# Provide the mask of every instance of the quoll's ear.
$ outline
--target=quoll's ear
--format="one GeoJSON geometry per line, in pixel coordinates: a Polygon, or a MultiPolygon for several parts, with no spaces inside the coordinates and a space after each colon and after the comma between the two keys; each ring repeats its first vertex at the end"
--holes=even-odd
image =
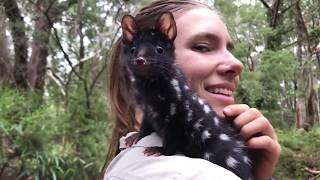
{"type": "Polygon", "coordinates": [[[121,22],[122,32],[122,39],[123,41],[127,41],[131,42],[135,36],[138,30],[138,28],[135,21],[134,17],[133,17],[130,15],[124,15],[121,22]]]}
{"type": "Polygon", "coordinates": [[[176,24],[174,20],[174,18],[172,14],[168,12],[169,13],[163,13],[158,19],[155,27],[166,37],[167,37],[168,40],[172,41],[176,38],[177,32],[176,24]]]}

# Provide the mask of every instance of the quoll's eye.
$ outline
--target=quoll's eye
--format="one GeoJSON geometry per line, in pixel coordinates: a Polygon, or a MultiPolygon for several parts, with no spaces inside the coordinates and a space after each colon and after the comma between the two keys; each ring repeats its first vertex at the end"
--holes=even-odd
{"type": "Polygon", "coordinates": [[[134,53],[136,49],[136,47],[132,47],[130,50],[130,53],[133,54],[134,54],[134,53]]]}
{"type": "Polygon", "coordinates": [[[164,53],[163,52],[163,48],[159,46],[156,47],[156,52],[160,54],[164,53]]]}

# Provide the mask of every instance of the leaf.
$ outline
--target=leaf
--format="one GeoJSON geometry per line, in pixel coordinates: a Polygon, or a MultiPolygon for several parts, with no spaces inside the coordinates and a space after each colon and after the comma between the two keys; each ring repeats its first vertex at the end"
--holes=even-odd
{"type": "Polygon", "coordinates": [[[50,169],[50,171],[52,175],[53,180],[57,180],[57,177],[55,171],[52,169],[50,169]]]}

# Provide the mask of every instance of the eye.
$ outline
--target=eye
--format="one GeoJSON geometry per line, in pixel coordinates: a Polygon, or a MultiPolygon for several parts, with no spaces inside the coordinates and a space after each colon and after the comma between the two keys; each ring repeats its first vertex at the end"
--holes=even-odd
{"type": "Polygon", "coordinates": [[[133,54],[134,54],[134,53],[136,49],[136,47],[132,47],[130,50],[130,53],[133,54]]]}
{"type": "Polygon", "coordinates": [[[160,54],[164,53],[163,52],[163,48],[159,46],[156,47],[156,52],[160,54]]]}
{"type": "Polygon", "coordinates": [[[209,52],[210,50],[210,49],[207,44],[198,44],[194,46],[193,45],[192,50],[202,52],[209,52]]]}

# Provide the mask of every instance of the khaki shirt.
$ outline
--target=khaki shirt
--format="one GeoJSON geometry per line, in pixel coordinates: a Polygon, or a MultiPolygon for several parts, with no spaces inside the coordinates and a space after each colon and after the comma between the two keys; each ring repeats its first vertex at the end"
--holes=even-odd
{"type": "Polygon", "coordinates": [[[129,135],[120,139],[120,149],[123,149],[113,160],[109,165],[105,173],[104,180],[221,180],[237,180],[241,179],[230,171],[208,161],[203,159],[186,157],[181,154],[170,156],[147,156],[143,154],[145,147],[162,146],[162,139],[155,133],[152,134],[143,138],[131,147],[125,147],[124,141],[126,137],[128,137],[135,132],[127,134],[129,135]]]}

